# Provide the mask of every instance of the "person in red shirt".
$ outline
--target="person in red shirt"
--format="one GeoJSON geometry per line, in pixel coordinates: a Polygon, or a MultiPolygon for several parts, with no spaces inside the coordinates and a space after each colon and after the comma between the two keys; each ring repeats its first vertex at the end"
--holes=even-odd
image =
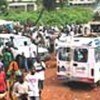
{"type": "Polygon", "coordinates": [[[2,65],[0,61],[0,100],[7,100],[7,98],[5,98],[7,94],[7,88],[6,75],[4,71],[3,70],[3,63],[2,65]]]}

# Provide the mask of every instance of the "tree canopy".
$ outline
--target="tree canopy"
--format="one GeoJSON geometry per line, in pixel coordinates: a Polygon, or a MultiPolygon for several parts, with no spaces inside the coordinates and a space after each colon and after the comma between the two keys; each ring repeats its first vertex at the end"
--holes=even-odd
{"type": "MultiPolygon", "coordinates": [[[[91,20],[92,20],[93,16],[93,11],[91,9],[82,7],[67,7],[69,8],[65,8],[57,10],[51,11],[47,11],[45,10],[41,18],[38,23],[38,25],[51,25],[49,26],[53,25],[57,25],[58,26],[67,24],[76,23],[86,23],[91,20]]],[[[25,23],[27,20],[28,19],[32,22],[34,23],[37,19],[39,15],[40,11],[32,11],[28,12],[18,11],[9,11],[9,14],[6,16],[1,15],[0,18],[9,20],[20,21],[21,23],[25,23]]]]}
{"type": "Polygon", "coordinates": [[[7,0],[0,0],[0,12],[3,13],[6,11],[8,3],[7,4],[7,0]]]}

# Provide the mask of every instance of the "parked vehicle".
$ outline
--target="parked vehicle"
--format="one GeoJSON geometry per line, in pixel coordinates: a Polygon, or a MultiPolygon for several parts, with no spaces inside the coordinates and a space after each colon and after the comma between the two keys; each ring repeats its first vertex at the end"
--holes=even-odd
{"type": "Polygon", "coordinates": [[[55,51],[57,51],[60,47],[64,47],[65,46],[66,48],[66,44],[70,43],[71,39],[71,36],[67,36],[66,34],[62,34],[60,37],[55,39],[54,46],[55,51]]]}
{"type": "Polygon", "coordinates": [[[42,47],[38,47],[36,46],[38,45],[33,44],[30,39],[30,38],[23,36],[11,34],[0,34],[0,53],[2,56],[2,50],[5,46],[7,42],[9,46],[10,45],[12,49],[12,50],[15,58],[18,54],[19,55],[23,53],[25,54],[27,58],[31,57],[34,58],[35,56],[36,53],[37,55],[37,48],[38,48],[38,53],[39,55],[44,54],[44,55],[48,53],[48,50],[47,49],[42,47]],[[13,45],[12,45],[11,41],[12,43],[11,38],[13,39],[13,45]]]}
{"type": "Polygon", "coordinates": [[[92,37],[92,38],[91,37],[81,37],[80,38],[78,37],[78,38],[77,37],[72,39],[73,39],[70,45],[70,48],[68,48],[69,47],[69,45],[68,46],[66,46],[67,48],[65,49],[65,47],[62,48],[62,50],[58,51],[58,53],[57,53],[57,61],[58,63],[57,64],[58,64],[58,72],[57,72],[58,78],[62,79],[63,81],[66,81],[69,82],[69,81],[77,81],[78,82],[90,83],[90,84],[98,83],[100,81],[100,66],[99,65],[100,65],[100,38],[99,37],[92,37]],[[61,57],[64,58],[64,56],[67,58],[67,59],[60,59],[61,57]],[[60,57],[60,55],[65,55],[60,57]],[[70,59],[68,59],[67,57],[69,57],[70,59]],[[65,49],[65,52],[63,52],[64,50],[65,49]],[[66,56],[66,55],[68,55],[66,56]],[[61,64],[63,64],[61,65],[61,64]],[[62,52],[63,52],[63,53],[62,52]],[[62,63],[63,62],[63,63],[62,63]]]}

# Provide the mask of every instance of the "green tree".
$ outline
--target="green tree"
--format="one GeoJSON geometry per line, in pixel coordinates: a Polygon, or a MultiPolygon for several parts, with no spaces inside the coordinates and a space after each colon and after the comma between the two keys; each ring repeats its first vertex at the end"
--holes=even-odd
{"type": "Polygon", "coordinates": [[[70,7],[66,8],[63,8],[58,10],[46,11],[48,10],[38,11],[32,11],[28,12],[18,11],[20,12],[12,11],[10,10],[8,15],[6,16],[2,15],[4,14],[0,15],[0,18],[10,20],[19,21],[24,24],[25,23],[27,22],[27,18],[28,19],[32,22],[36,24],[34,25],[47,25],[51,26],[55,25],[59,26],[73,23],[87,23],[89,21],[93,20],[93,13],[92,9],[90,9],[82,7],[83,8],[79,7],[70,7]]]}
{"type": "Polygon", "coordinates": [[[0,0],[0,11],[1,13],[5,13],[7,11],[7,7],[8,5],[7,0],[0,0]]]}
{"type": "Polygon", "coordinates": [[[94,20],[99,21],[100,21],[100,12],[96,12],[93,17],[94,20]]]}

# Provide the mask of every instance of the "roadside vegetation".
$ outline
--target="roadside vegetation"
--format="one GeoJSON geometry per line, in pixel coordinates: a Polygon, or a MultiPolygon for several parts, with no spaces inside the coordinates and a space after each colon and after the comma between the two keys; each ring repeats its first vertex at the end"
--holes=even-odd
{"type": "MultiPolygon", "coordinates": [[[[93,13],[91,9],[82,8],[76,7],[73,7],[69,8],[65,8],[57,10],[51,11],[44,11],[44,12],[41,18],[38,23],[38,25],[59,25],[57,26],[61,25],[64,25],[68,23],[68,24],[75,23],[85,23],[91,20],[92,20],[93,16],[93,13]]],[[[40,11],[31,12],[15,11],[9,11],[9,13],[5,16],[4,14],[0,15],[0,18],[3,19],[10,20],[19,21],[24,24],[27,20],[29,20],[34,23],[37,19],[39,15],[40,11]]]]}
{"type": "MultiPolygon", "coordinates": [[[[92,20],[93,18],[93,12],[91,8],[87,7],[79,7],[75,6],[77,7],[73,6],[71,7],[67,6],[69,7],[65,6],[67,7],[62,7],[61,9],[48,11],[45,9],[42,15],[37,24],[38,25],[48,25],[50,26],[55,25],[59,26],[67,24],[78,23],[87,23],[87,22],[92,20]]],[[[38,18],[40,13],[41,13],[41,9],[37,11],[29,11],[27,12],[19,10],[15,11],[11,10],[13,11],[9,10],[10,11],[6,10],[5,13],[0,14],[0,19],[4,19],[9,20],[18,21],[23,24],[27,23],[27,21],[34,23],[35,23],[38,18]]]]}

